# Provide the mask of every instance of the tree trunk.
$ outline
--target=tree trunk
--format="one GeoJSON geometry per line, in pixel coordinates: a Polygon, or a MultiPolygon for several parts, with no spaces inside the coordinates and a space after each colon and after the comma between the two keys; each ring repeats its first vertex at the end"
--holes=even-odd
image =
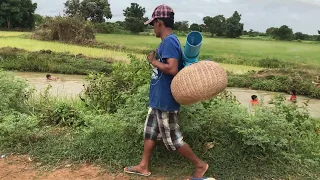
{"type": "Polygon", "coordinates": [[[10,18],[7,18],[7,24],[9,30],[11,27],[11,22],[10,18]]]}

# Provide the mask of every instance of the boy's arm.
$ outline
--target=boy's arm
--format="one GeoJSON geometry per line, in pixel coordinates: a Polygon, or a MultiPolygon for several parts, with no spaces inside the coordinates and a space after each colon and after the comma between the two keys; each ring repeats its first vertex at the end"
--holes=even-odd
{"type": "Polygon", "coordinates": [[[172,58],[165,59],[167,63],[163,63],[157,60],[153,57],[153,58],[148,61],[151,63],[151,64],[159,69],[163,72],[167,74],[169,74],[175,76],[178,72],[178,59],[172,58]]]}

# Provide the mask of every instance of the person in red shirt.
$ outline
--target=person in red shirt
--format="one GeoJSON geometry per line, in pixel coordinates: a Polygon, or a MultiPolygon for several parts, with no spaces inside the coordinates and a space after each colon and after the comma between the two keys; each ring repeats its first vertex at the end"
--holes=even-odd
{"type": "Polygon", "coordinates": [[[296,97],[297,99],[296,94],[296,89],[295,91],[294,89],[290,91],[290,94],[291,96],[289,100],[290,101],[294,103],[298,102],[297,101],[296,97]]]}
{"type": "Polygon", "coordinates": [[[256,105],[260,104],[259,103],[258,99],[256,95],[252,95],[251,98],[250,103],[252,106],[256,105]]]}

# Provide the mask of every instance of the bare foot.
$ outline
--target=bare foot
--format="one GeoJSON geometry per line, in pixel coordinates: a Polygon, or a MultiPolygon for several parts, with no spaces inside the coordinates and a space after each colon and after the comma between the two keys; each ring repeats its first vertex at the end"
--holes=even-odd
{"type": "Polygon", "coordinates": [[[194,176],[192,177],[197,178],[202,178],[208,169],[209,167],[209,165],[203,162],[199,165],[197,167],[196,165],[194,176]]]}
{"type": "Polygon", "coordinates": [[[133,172],[139,173],[143,175],[150,175],[149,169],[146,167],[140,166],[142,165],[138,165],[136,166],[128,167],[124,168],[124,171],[128,173],[133,172]]]}

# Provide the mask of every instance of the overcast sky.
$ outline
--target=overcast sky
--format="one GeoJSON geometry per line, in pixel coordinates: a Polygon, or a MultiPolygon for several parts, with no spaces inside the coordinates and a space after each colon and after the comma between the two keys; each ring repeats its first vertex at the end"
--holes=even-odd
{"type": "MultiPolygon", "coordinates": [[[[234,11],[238,11],[242,16],[242,21],[246,30],[252,29],[263,32],[270,27],[279,27],[284,24],[290,26],[294,32],[300,31],[301,32],[311,34],[317,34],[317,30],[320,29],[320,0],[135,0],[109,0],[113,16],[112,21],[123,20],[123,9],[129,6],[131,2],[135,2],[146,8],[146,16],[150,17],[155,7],[160,4],[166,4],[172,7],[176,13],[175,20],[177,21],[186,20],[192,23],[202,23],[202,18],[205,16],[213,16],[221,14],[227,17],[231,16],[234,11]]],[[[47,15],[54,16],[59,14],[63,15],[64,3],[67,0],[32,0],[38,3],[38,8],[36,12],[42,15],[47,15]]]]}

